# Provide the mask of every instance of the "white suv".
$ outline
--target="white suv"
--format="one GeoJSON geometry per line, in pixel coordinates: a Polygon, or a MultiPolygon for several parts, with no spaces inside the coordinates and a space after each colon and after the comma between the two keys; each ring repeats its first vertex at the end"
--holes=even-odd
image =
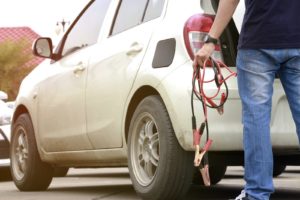
{"type": "MultiPolygon", "coordinates": [[[[35,54],[49,59],[33,70],[23,81],[17,98],[13,121],[11,153],[12,175],[16,186],[22,191],[47,189],[53,177],[53,167],[88,167],[129,166],[130,175],[136,192],[144,199],[180,199],[188,189],[194,176],[193,158],[194,152],[191,114],[192,68],[193,53],[203,45],[203,38],[211,27],[218,1],[198,0],[92,0],[84,9],[65,34],[57,47],[53,50],[51,38],[39,38],[33,46],[35,54]]],[[[241,106],[235,77],[227,82],[230,91],[229,98],[225,106],[225,113],[221,116],[213,109],[208,113],[211,136],[213,143],[209,154],[211,178],[213,183],[217,183],[223,176],[227,165],[243,165],[242,142],[241,106]]],[[[279,81],[275,80],[274,91],[272,123],[272,136],[274,148],[282,155],[286,152],[294,156],[298,151],[298,140],[285,95],[279,81]]],[[[239,34],[233,19],[222,36],[214,54],[215,59],[220,59],[235,71],[236,48],[239,34]]],[[[198,123],[203,119],[200,102],[195,98],[198,123]]],[[[207,92],[214,92],[216,88],[206,88],[207,92]]],[[[288,164],[280,161],[278,167],[288,164]]],[[[208,69],[208,75],[213,69],[208,69]]]]}

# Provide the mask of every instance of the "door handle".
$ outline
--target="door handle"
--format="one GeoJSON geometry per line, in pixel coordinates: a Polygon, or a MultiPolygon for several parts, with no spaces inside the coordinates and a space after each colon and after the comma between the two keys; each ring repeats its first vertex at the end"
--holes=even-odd
{"type": "Polygon", "coordinates": [[[85,68],[82,62],[81,62],[74,68],[73,72],[77,78],[83,71],[85,71],[86,67],[85,68]]]}
{"type": "Polygon", "coordinates": [[[134,42],[130,47],[126,54],[129,56],[133,56],[137,54],[143,50],[143,46],[137,42],[134,42]]]}

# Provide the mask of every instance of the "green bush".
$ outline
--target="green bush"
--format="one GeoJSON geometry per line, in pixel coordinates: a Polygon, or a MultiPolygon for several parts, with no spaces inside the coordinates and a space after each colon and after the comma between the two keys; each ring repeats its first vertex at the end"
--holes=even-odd
{"type": "Polygon", "coordinates": [[[21,82],[24,77],[32,70],[34,66],[30,66],[30,61],[33,57],[31,50],[31,45],[29,41],[25,39],[20,39],[15,41],[8,39],[0,42],[0,89],[8,94],[9,100],[13,100],[16,98],[19,88],[21,82]]]}

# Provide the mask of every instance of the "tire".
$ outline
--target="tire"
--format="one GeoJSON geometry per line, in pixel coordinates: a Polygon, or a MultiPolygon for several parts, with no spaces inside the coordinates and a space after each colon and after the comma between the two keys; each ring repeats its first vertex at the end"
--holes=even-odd
{"type": "Polygon", "coordinates": [[[11,162],[11,174],[14,182],[17,188],[22,191],[39,191],[46,190],[50,184],[52,180],[53,174],[53,168],[48,164],[42,161],[41,160],[38,152],[35,138],[34,131],[30,118],[28,114],[23,114],[18,117],[16,121],[13,125],[13,128],[10,154],[11,162]]]}
{"type": "Polygon", "coordinates": [[[139,196],[146,200],[165,200],[182,199],[191,185],[193,176],[193,152],[184,151],[179,144],[176,137],[167,111],[160,97],[155,95],[156,96],[150,96],[141,101],[134,113],[130,123],[128,143],[128,163],[130,175],[135,190],[139,196]]]}
{"type": "Polygon", "coordinates": [[[69,170],[69,168],[67,167],[58,167],[54,168],[54,177],[65,177],[67,174],[69,170]]]}
{"type": "MultiPolygon", "coordinates": [[[[226,172],[227,168],[227,166],[222,164],[216,164],[210,163],[209,168],[209,173],[210,177],[211,185],[215,185],[222,180],[226,172]]],[[[203,180],[198,168],[195,168],[194,178],[193,180],[193,184],[198,185],[204,185],[203,180]]]]}
{"type": "Polygon", "coordinates": [[[286,169],[286,165],[284,164],[282,164],[274,162],[273,171],[273,177],[277,177],[282,174],[285,170],[286,169]]]}

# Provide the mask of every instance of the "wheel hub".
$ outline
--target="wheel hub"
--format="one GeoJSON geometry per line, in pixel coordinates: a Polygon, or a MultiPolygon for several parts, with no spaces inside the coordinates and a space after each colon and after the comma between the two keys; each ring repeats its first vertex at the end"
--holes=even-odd
{"type": "Polygon", "coordinates": [[[27,151],[25,147],[21,144],[20,143],[16,150],[16,155],[18,162],[19,165],[22,170],[23,172],[25,167],[25,162],[27,158],[27,151]]]}
{"type": "Polygon", "coordinates": [[[142,150],[143,148],[143,153],[142,153],[144,158],[146,162],[149,162],[151,157],[152,157],[152,145],[150,139],[147,137],[146,136],[143,146],[142,150]]]}
{"type": "Polygon", "coordinates": [[[136,173],[139,180],[142,185],[148,185],[153,179],[156,173],[158,167],[159,161],[159,134],[157,130],[157,127],[152,116],[146,115],[139,120],[137,128],[135,131],[135,143],[133,152],[135,160],[136,173]]]}
{"type": "Polygon", "coordinates": [[[17,133],[18,135],[16,139],[13,144],[13,151],[12,166],[15,173],[18,178],[19,179],[23,178],[25,172],[27,167],[28,153],[28,144],[26,136],[23,130],[21,129],[19,129],[17,133]]]}

